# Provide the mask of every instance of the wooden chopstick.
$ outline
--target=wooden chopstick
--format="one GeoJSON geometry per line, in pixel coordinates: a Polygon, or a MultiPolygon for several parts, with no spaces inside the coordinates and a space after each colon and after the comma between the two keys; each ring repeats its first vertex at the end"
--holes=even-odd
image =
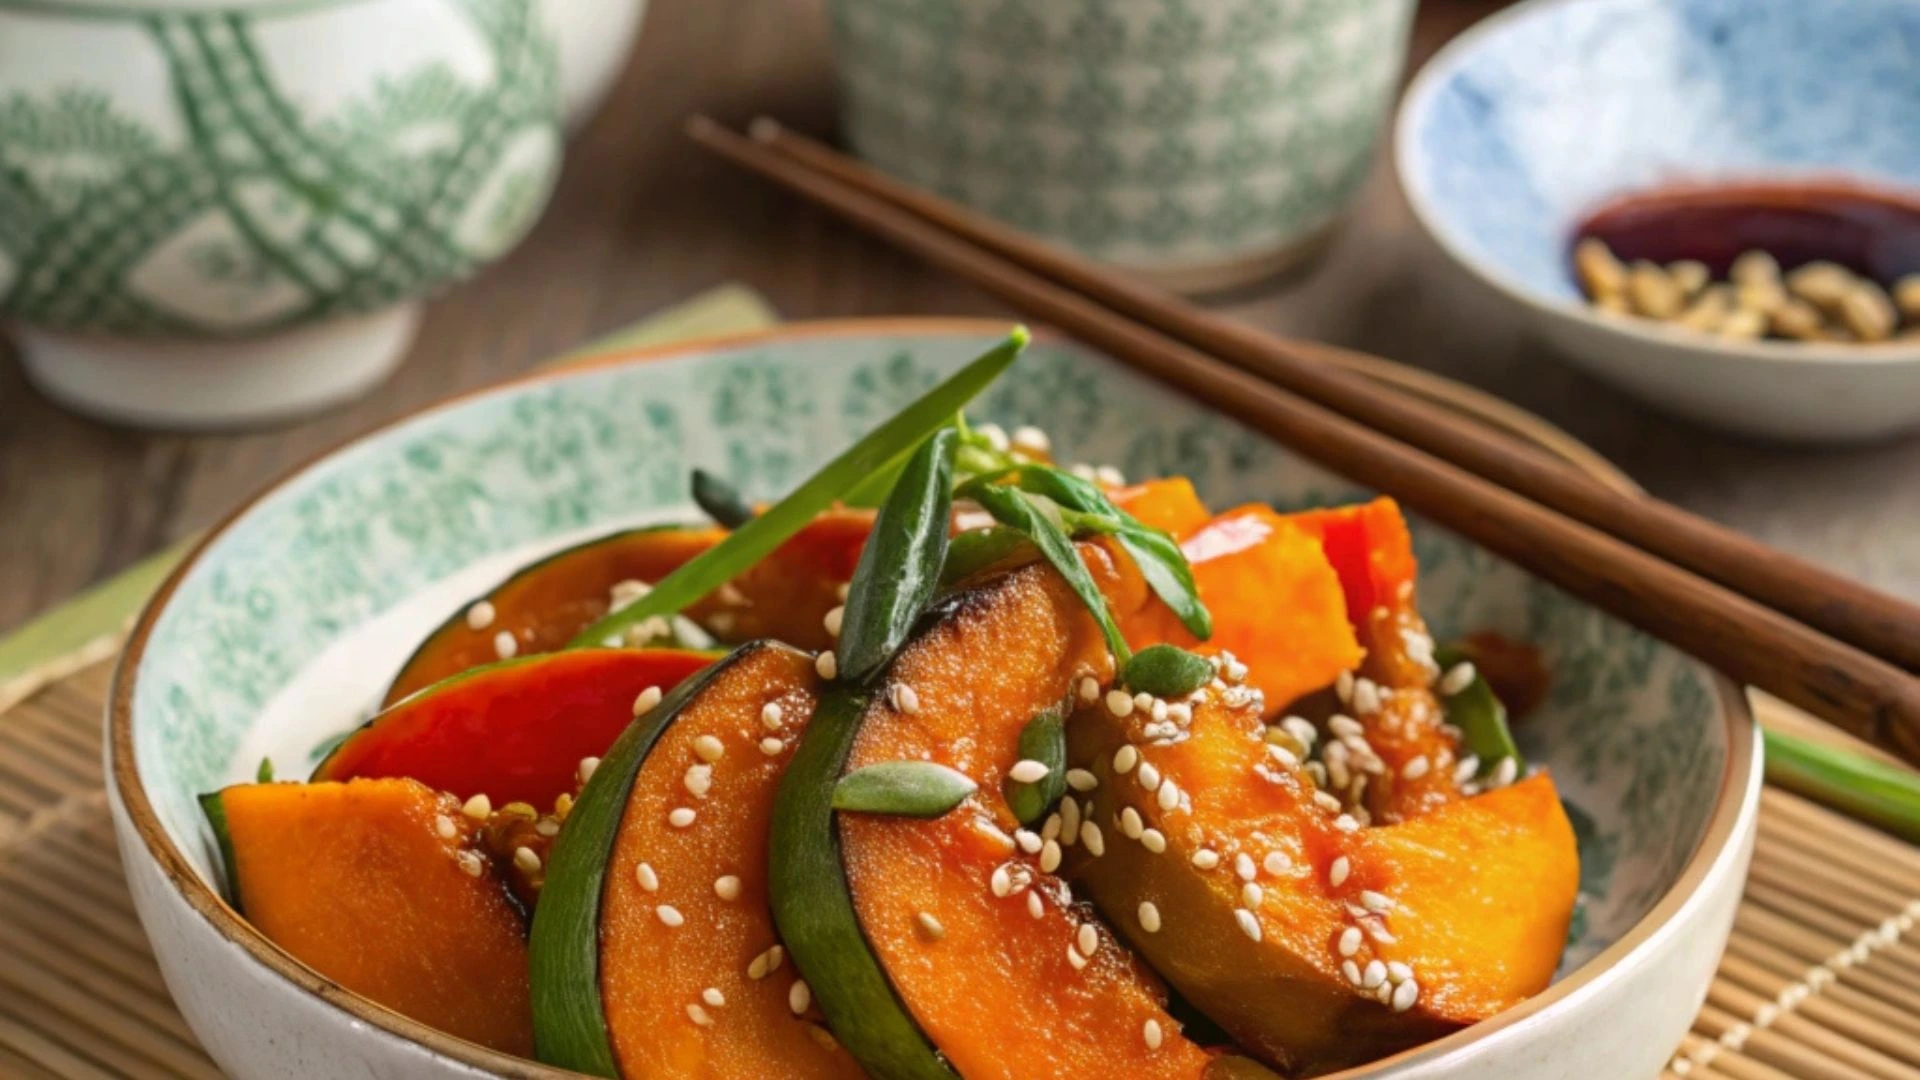
{"type": "Polygon", "coordinates": [[[1394,494],[1413,509],[1526,567],[1565,589],[1749,683],[1759,686],[1913,762],[1920,763],[1920,684],[1902,670],[1663,560],[1141,325],[871,194],[719,126],[705,117],[694,117],[687,126],[694,140],[734,162],[792,189],[901,248],[979,285],[988,292],[1231,415],[1362,484],[1394,494]]]}
{"type": "Polygon", "coordinates": [[[1210,355],[1221,358],[1383,433],[1426,451],[1784,613],[1824,633],[1912,671],[1920,671],[1920,607],[1775,549],[1656,498],[1620,491],[1492,429],[1338,367],[1314,360],[1307,347],[1205,310],[1166,291],[1107,268],[882,173],[763,117],[752,123],[749,136],[815,169],[906,209],[932,223],[1210,355]]]}

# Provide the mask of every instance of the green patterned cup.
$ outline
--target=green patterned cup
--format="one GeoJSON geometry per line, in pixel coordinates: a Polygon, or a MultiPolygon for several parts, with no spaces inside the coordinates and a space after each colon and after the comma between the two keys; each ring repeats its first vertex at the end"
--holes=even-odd
{"type": "Polygon", "coordinates": [[[28,373],[46,393],[83,411],[136,423],[191,426],[257,422],[304,412],[358,395],[384,378],[404,353],[417,320],[417,298],[506,252],[535,220],[551,189],[560,158],[560,96],[553,41],[531,0],[0,0],[0,314],[14,326],[28,373]]]}
{"type": "Polygon", "coordinates": [[[965,202],[1029,231],[1183,290],[1198,291],[1238,284],[1281,269],[1315,249],[1362,182],[1401,68],[1413,0],[834,0],[831,5],[845,135],[860,154],[898,176],[965,202]]]}

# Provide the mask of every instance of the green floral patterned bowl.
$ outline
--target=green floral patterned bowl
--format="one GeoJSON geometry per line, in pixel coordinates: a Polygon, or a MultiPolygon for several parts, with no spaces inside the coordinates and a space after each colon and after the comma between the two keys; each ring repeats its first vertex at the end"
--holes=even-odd
{"type": "Polygon", "coordinates": [[[0,0],[0,316],[14,325],[28,374],[48,395],[85,412],[144,425],[197,426],[263,422],[338,403],[366,391],[392,371],[411,341],[420,297],[505,253],[535,220],[558,172],[561,97],[553,41],[540,0],[0,0]]]}
{"type": "MultiPolygon", "coordinates": [[[[510,566],[587,534],[631,522],[687,516],[687,470],[701,464],[739,480],[753,496],[773,496],[1002,333],[1005,326],[968,320],[825,324],[620,357],[462,397],[360,440],[285,479],[221,526],[173,577],[142,617],[118,673],[109,717],[113,812],[134,898],[179,1005],[219,1063],[237,1076],[536,1074],[543,1071],[416,1025],[341,990],[271,946],[217,897],[215,859],[194,796],[249,776],[264,755],[292,774],[311,764],[315,747],[363,713],[417,637],[510,566]]],[[[1550,767],[1571,805],[1583,857],[1581,904],[1558,985],[1509,1014],[1363,1071],[1405,1077],[1561,1077],[1568,1062],[1615,1064],[1602,1075],[1650,1076],[1687,1028],[1718,959],[1742,880],[1758,802],[1757,744],[1741,695],[1711,671],[1455,536],[1416,521],[1423,606],[1440,636],[1491,627],[1539,645],[1556,673],[1549,702],[1520,732],[1528,757],[1550,767]]],[[[1186,473],[1215,507],[1254,499],[1297,508],[1366,494],[1196,403],[1068,343],[1043,340],[977,406],[1003,424],[1041,423],[1071,459],[1115,464],[1134,476],[1186,473]]]]}
{"type": "Polygon", "coordinates": [[[1402,65],[1414,0],[832,0],[831,9],[845,134],[860,154],[892,173],[998,216],[1018,227],[1189,292],[1224,288],[1274,273],[1315,251],[1363,180],[1402,65]]]}

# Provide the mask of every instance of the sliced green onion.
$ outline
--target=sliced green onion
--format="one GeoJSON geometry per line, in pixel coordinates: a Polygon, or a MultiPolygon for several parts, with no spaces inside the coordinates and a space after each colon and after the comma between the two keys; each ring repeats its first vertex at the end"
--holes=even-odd
{"type": "Polygon", "coordinates": [[[752,506],[731,483],[712,473],[696,468],[691,475],[691,494],[694,502],[718,524],[725,528],[736,529],[753,519],[754,513],[752,506]]]}
{"type": "MultiPolygon", "coordinates": [[[[1464,747],[1479,760],[1478,777],[1489,776],[1502,758],[1513,758],[1517,770],[1524,770],[1525,762],[1512,737],[1505,706],[1494,693],[1489,682],[1476,670],[1474,679],[1457,693],[1441,695],[1448,722],[1461,730],[1464,747]]],[[[1469,654],[1455,646],[1442,646],[1434,651],[1434,659],[1443,672],[1452,671],[1459,663],[1469,662],[1469,654]]]]}
{"type": "Polygon", "coordinates": [[[852,578],[835,651],[839,678],[860,683],[888,662],[905,641],[937,587],[951,529],[952,453],[957,434],[945,427],[928,438],[912,456],[887,501],[879,511],[852,578]]]}
{"type": "Polygon", "coordinates": [[[1766,780],[1834,808],[1911,841],[1920,843],[1920,775],[1859,753],[1764,729],[1766,780]]]}
{"type": "Polygon", "coordinates": [[[1131,654],[1104,597],[1065,529],[1046,509],[1053,509],[1051,502],[1043,504],[1025,492],[976,480],[963,485],[959,494],[974,500],[999,522],[1028,536],[1066,581],[1096,621],[1117,664],[1125,665],[1131,654]]]}

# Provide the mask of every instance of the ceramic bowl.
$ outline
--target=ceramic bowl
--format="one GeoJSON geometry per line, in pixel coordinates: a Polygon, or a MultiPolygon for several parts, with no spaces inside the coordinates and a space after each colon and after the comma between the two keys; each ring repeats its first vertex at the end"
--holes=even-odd
{"type": "MultiPolygon", "coordinates": [[[[263,756],[289,775],[313,765],[315,747],[360,717],[414,641],[448,612],[515,565],[588,534],[647,519],[687,517],[687,469],[696,464],[726,472],[756,498],[781,494],[850,440],[996,339],[1005,326],[968,320],[806,325],[728,341],[625,354],[460,398],[366,437],[286,478],[217,529],[163,588],[141,619],[114,681],[109,732],[113,817],[136,905],[179,1006],[218,1063],[237,1077],[544,1075],[546,1071],[420,1027],[342,990],[277,950],[218,898],[216,862],[194,796],[249,777],[263,756]]],[[[1688,1027],[1715,967],[1738,897],[1756,821],[1759,780],[1755,734],[1741,694],[1713,672],[1451,534],[1416,521],[1423,608],[1442,637],[1489,626],[1539,645],[1556,673],[1550,700],[1520,733],[1528,757],[1551,767],[1573,809],[1583,861],[1581,903],[1558,985],[1501,1017],[1354,1074],[1442,1080],[1546,1080],[1570,1074],[1651,1077],[1688,1027]]],[[[1215,507],[1256,499],[1293,507],[1359,498],[1363,493],[1243,427],[1077,346],[1042,339],[976,410],[1003,423],[1044,423],[1070,458],[1118,464],[1131,474],[1187,473],[1215,507]]]]}
{"type": "Polygon", "coordinates": [[[540,0],[545,26],[556,44],[560,73],[560,91],[565,122],[568,129],[579,129],[596,112],[627,63],[646,11],[646,0],[540,0]]]}
{"type": "Polygon", "coordinates": [[[975,206],[1024,229],[1181,290],[1202,291],[1238,284],[1279,270],[1315,251],[1363,181],[1403,63],[1413,0],[832,0],[831,8],[844,134],[862,156],[905,179],[975,206]]]}
{"type": "Polygon", "coordinates": [[[48,395],[85,412],[142,425],[199,426],[264,422],[331,405],[365,392],[391,372],[412,338],[420,297],[507,252],[543,210],[560,161],[560,94],[555,49],[534,0],[92,0],[0,5],[0,317],[14,325],[27,373],[48,395]]]}
{"type": "Polygon", "coordinates": [[[1396,142],[1399,175],[1417,219],[1454,264],[1510,301],[1519,316],[1569,361],[1662,409],[1716,428],[1772,439],[1831,442],[1879,439],[1920,426],[1920,342],[1852,347],[1773,342],[1734,343],[1645,321],[1599,314],[1583,303],[1568,259],[1572,232],[1584,215],[1612,196],[1677,182],[1845,175],[1888,186],[1920,187],[1920,79],[1914,76],[1913,42],[1920,40],[1920,6],[1903,0],[1826,0],[1810,4],[1766,0],[1533,0],[1487,19],[1450,42],[1417,76],[1400,111],[1396,142]]]}

